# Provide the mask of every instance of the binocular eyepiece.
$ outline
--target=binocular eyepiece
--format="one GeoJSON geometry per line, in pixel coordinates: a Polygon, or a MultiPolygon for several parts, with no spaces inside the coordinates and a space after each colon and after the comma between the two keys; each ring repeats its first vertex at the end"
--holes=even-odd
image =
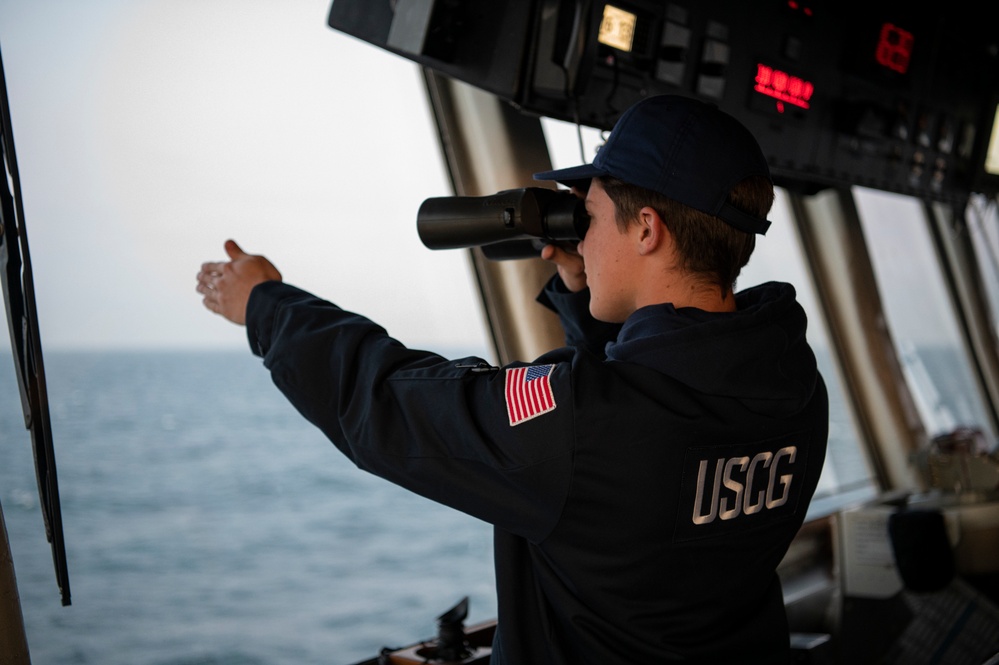
{"type": "Polygon", "coordinates": [[[480,197],[439,197],[425,200],[419,210],[417,220],[418,233],[425,246],[432,250],[480,247],[487,258],[498,260],[537,257],[544,245],[554,242],[579,242],[585,235],[590,222],[583,201],[567,191],[541,188],[523,188],[503,191],[492,195],[480,197]]]}

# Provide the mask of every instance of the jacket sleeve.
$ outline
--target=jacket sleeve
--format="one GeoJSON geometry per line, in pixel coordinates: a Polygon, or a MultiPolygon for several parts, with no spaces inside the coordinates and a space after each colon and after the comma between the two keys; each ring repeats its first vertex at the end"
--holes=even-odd
{"type": "Polygon", "coordinates": [[[536,542],[542,541],[555,525],[568,492],[572,458],[573,426],[569,355],[560,363],[547,356],[552,405],[532,418],[517,420],[508,408],[509,378],[517,367],[495,368],[479,358],[448,360],[431,352],[408,349],[371,321],[282,282],[266,282],[253,289],[247,309],[247,332],[252,350],[263,359],[276,385],[305,418],[321,429],[334,445],[359,467],[428,498],[450,506],[536,542]]]}
{"type": "Polygon", "coordinates": [[[614,341],[621,329],[621,325],[608,323],[597,320],[589,312],[590,293],[588,288],[578,292],[572,292],[567,289],[559,276],[555,275],[548,281],[539,295],[537,301],[557,314],[565,332],[566,344],[571,347],[584,349],[602,359],[606,357],[605,347],[607,343],[614,341]]]}

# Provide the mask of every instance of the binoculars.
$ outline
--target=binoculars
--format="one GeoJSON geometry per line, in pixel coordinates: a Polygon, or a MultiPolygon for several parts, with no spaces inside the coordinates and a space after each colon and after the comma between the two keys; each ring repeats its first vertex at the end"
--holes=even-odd
{"type": "Polygon", "coordinates": [[[492,195],[480,197],[439,197],[425,200],[419,209],[417,223],[419,236],[424,245],[432,250],[480,247],[488,259],[501,260],[537,257],[544,245],[557,242],[579,242],[585,235],[590,221],[582,200],[567,191],[541,188],[523,188],[502,191],[492,195]]]}

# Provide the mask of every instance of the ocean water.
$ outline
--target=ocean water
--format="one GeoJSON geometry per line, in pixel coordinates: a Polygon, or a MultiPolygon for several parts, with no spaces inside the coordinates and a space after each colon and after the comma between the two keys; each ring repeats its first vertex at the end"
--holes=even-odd
{"type": "Polygon", "coordinates": [[[349,665],[376,656],[380,648],[403,646],[436,634],[436,618],[468,595],[471,623],[496,616],[490,526],[360,472],[285,402],[256,357],[236,352],[46,352],[45,360],[72,604],[62,606],[39,504],[29,433],[24,427],[10,353],[0,356],[0,502],[6,523],[33,665],[349,665]]]}

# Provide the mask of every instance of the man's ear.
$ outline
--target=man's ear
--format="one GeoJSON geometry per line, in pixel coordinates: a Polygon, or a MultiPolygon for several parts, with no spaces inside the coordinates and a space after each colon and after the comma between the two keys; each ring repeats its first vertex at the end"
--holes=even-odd
{"type": "Polygon", "coordinates": [[[637,233],[638,250],[640,255],[651,254],[661,247],[666,240],[667,230],[659,214],[654,208],[647,206],[641,209],[638,214],[637,233]]]}

